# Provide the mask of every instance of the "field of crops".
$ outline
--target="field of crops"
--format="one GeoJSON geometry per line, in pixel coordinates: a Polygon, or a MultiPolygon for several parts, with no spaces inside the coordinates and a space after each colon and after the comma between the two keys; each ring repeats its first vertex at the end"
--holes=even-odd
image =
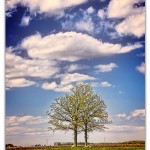
{"type": "MultiPolygon", "coordinates": [[[[104,148],[100,147],[85,147],[87,148],[83,147],[72,148],[70,147],[61,147],[57,148],[50,148],[46,149],[48,148],[42,150],[144,150],[146,149],[143,147],[108,147],[106,148],[102,147],[104,148]]],[[[42,149],[33,149],[36,150],[40,150],[42,149]]]]}
{"type": "Polygon", "coordinates": [[[77,147],[64,146],[56,147],[18,147],[8,148],[5,150],[145,150],[145,145],[143,144],[108,144],[110,145],[105,146],[107,145],[104,146],[100,145],[88,147],[81,147],[83,146],[77,147]]]}
{"type": "MultiPolygon", "coordinates": [[[[110,148],[112,147],[105,148],[95,147],[82,148],[84,147],[80,148],[58,148],[44,149],[45,150],[145,150],[145,148],[143,147],[136,147],[138,148],[134,147],[131,148],[127,147],[118,147],[117,148],[115,147],[110,148]]],[[[39,150],[41,149],[37,149],[35,150],[39,150]]]]}

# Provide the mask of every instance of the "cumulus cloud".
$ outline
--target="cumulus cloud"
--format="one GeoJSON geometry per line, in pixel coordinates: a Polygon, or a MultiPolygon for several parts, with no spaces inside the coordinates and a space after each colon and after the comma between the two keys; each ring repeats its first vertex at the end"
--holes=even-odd
{"type": "Polygon", "coordinates": [[[85,32],[89,34],[93,34],[97,33],[98,30],[95,23],[93,19],[94,16],[96,16],[94,12],[95,12],[93,8],[91,7],[90,7],[85,11],[81,9],[80,9],[78,13],[74,13],[71,15],[69,14],[65,15],[66,20],[62,21],[61,26],[62,24],[62,29],[69,31],[74,31],[72,30],[76,31],[85,32]]]}
{"type": "Polygon", "coordinates": [[[72,14],[66,14],[64,17],[65,19],[61,21],[62,28],[63,30],[72,31],[76,31],[85,32],[91,35],[97,35],[101,33],[102,31],[107,33],[108,35],[108,31],[110,32],[114,31],[115,32],[114,26],[116,23],[116,21],[115,20],[111,20],[105,19],[107,14],[106,8],[102,9],[101,9],[97,12],[90,7],[86,10],[86,11],[81,9],[77,12],[72,14]],[[102,19],[99,19],[100,18],[102,19]]]}
{"type": "Polygon", "coordinates": [[[74,0],[76,1],[65,0],[61,1],[63,0],[48,1],[50,0],[31,0],[33,1],[29,0],[7,0],[6,3],[6,9],[7,13],[10,12],[11,12],[15,9],[16,9],[18,5],[20,5],[28,8],[30,12],[30,13],[34,13],[45,14],[48,16],[58,15],[62,15],[66,9],[70,8],[71,7],[79,5],[86,2],[86,0],[74,0]]]}
{"type": "Polygon", "coordinates": [[[72,87],[73,87],[72,83],[74,83],[82,81],[91,80],[95,80],[96,78],[83,74],[77,73],[70,74],[66,73],[68,74],[64,74],[60,76],[60,82],[58,85],[56,82],[52,82],[48,83],[48,82],[42,84],[42,88],[46,90],[52,90],[58,92],[69,92],[72,87]]]}
{"type": "MultiPolygon", "coordinates": [[[[105,43],[90,36],[85,34],[73,32],[64,32],[66,33],[59,32],[61,33],[47,35],[47,36],[43,37],[38,33],[25,38],[15,47],[9,47],[6,54],[6,78],[8,82],[9,87],[13,87],[12,81],[15,82],[11,79],[23,78],[24,82],[22,81],[23,86],[31,85],[35,82],[31,82],[27,77],[46,79],[50,78],[59,73],[61,69],[58,66],[58,61],[70,61],[72,62],[83,59],[89,59],[107,56],[115,54],[126,53],[138,48],[142,47],[142,45],[138,44],[123,46],[121,44],[117,44],[105,43]],[[24,58],[13,53],[13,50],[21,49],[26,50],[28,55],[29,55],[30,59],[24,58]],[[25,82],[26,80],[26,84],[24,84],[25,82]]],[[[99,71],[106,72],[110,71],[117,66],[113,63],[112,63],[105,66],[97,66],[99,71]]],[[[87,80],[88,75],[84,75],[84,77],[81,77],[81,74],[71,75],[67,74],[66,77],[71,76],[71,78],[75,75],[73,82],[80,81],[85,77],[85,80],[87,80]]],[[[67,68],[69,73],[76,70],[82,69],[86,66],[76,65],[72,65],[67,68]]],[[[14,87],[19,86],[14,84],[14,87]]],[[[68,84],[70,83],[65,83],[68,84]]]]}
{"type": "Polygon", "coordinates": [[[7,53],[11,53],[16,49],[14,47],[10,46],[8,47],[6,47],[6,55],[7,53]]]}
{"type": "Polygon", "coordinates": [[[34,85],[35,83],[36,82],[25,79],[28,77],[39,78],[44,78],[46,79],[51,77],[60,71],[60,69],[61,68],[57,67],[57,63],[54,61],[47,60],[33,59],[26,59],[16,55],[12,53],[8,53],[7,51],[6,56],[6,88],[18,87],[22,87],[34,85]]]}
{"type": "Polygon", "coordinates": [[[66,85],[59,85],[55,83],[57,82],[52,82],[50,83],[44,83],[42,84],[42,88],[46,90],[52,90],[58,92],[69,92],[70,90],[73,86],[72,84],[66,85]]]}
{"type": "Polygon", "coordinates": [[[108,17],[111,18],[124,18],[124,20],[117,25],[116,24],[115,29],[121,36],[126,35],[133,35],[139,38],[140,37],[142,37],[145,33],[145,7],[137,7],[134,5],[145,1],[141,0],[129,0],[123,1],[113,0],[111,1],[110,2],[108,8],[108,17]]]}
{"type": "Polygon", "coordinates": [[[126,114],[124,113],[115,115],[117,118],[126,118],[126,114]]]}
{"type": "Polygon", "coordinates": [[[88,66],[76,64],[72,64],[67,66],[64,68],[68,71],[66,72],[71,72],[79,70],[86,69],[88,68],[88,66]]]}
{"type": "Polygon", "coordinates": [[[141,65],[136,67],[137,71],[139,71],[141,73],[145,74],[145,63],[143,62],[142,61],[141,65]]]}
{"type": "Polygon", "coordinates": [[[21,20],[20,26],[28,26],[30,22],[30,18],[31,20],[30,16],[23,16],[21,20]]]}
{"type": "Polygon", "coordinates": [[[99,72],[109,72],[113,70],[113,69],[118,67],[115,63],[111,63],[109,64],[101,64],[94,67],[99,70],[97,71],[99,72]]]}
{"type": "Polygon", "coordinates": [[[139,118],[143,120],[145,119],[145,109],[139,109],[137,110],[133,110],[135,111],[131,112],[131,115],[126,118],[128,119],[139,118]]]}
{"type": "Polygon", "coordinates": [[[49,83],[44,83],[42,86],[43,89],[50,90],[48,89],[52,90],[56,88],[57,86],[56,82],[53,82],[49,83]]]}
{"type": "Polygon", "coordinates": [[[31,77],[35,77],[48,78],[59,72],[59,68],[57,67],[57,63],[54,61],[45,60],[35,59],[26,59],[16,55],[12,53],[6,53],[6,78],[11,79],[11,78],[24,77],[26,76],[31,77]]]}
{"type": "Polygon", "coordinates": [[[111,18],[125,18],[131,16],[129,15],[134,15],[139,14],[144,11],[144,8],[142,7],[134,7],[134,5],[138,3],[143,2],[143,0],[125,0],[121,1],[115,0],[111,0],[108,6],[108,17],[111,18]]]}
{"type": "Polygon", "coordinates": [[[25,124],[41,124],[47,122],[47,118],[46,118],[43,116],[36,116],[26,115],[24,116],[6,116],[6,126],[15,126],[25,124]]]}
{"type": "Polygon", "coordinates": [[[20,135],[41,135],[47,133],[48,133],[47,128],[43,128],[43,124],[45,126],[48,121],[48,120],[46,117],[42,116],[36,116],[26,115],[24,116],[6,116],[6,134],[7,138],[9,136],[16,136],[16,134],[19,138],[20,135]]]}
{"type": "Polygon", "coordinates": [[[86,21],[88,22],[83,21],[79,21],[75,23],[75,29],[81,31],[87,31],[88,33],[92,33],[94,29],[94,24],[91,19],[89,20],[86,21]]]}
{"type": "Polygon", "coordinates": [[[115,115],[115,117],[129,120],[136,119],[144,120],[145,118],[145,109],[136,109],[138,110],[134,110],[128,115],[124,113],[122,113],[115,115]]]}
{"type": "Polygon", "coordinates": [[[31,81],[24,78],[17,78],[15,79],[6,79],[6,86],[7,88],[18,87],[23,87],[30,86],[36,84],[34,81],[31,81]]]}
{"type": "Polygon", "coordinates": [[[137,109],[139,110],[134,110],[132,113],[133,118],[134,117],[139,116],[145,117],[145,109],[137,109]]]}
{"type": "Polygon", "coordinates": [[[142,0],[129,0],[123,1],[111,0],[108,7],[108,17],[111,18],[124,18],[124,20],[117,25],[115,26],[115,30],[121,35],[133,35],[137,37],[140,37],[144,35],[145,33],[145,7],[135,7],[135,4],[137,4],[141,2],[145,2],[142,0]]]}
{"type": "Polygon", "coordinates": [[[137,43],[138,44],[123,46],[120,44],[104,43],[100,40],[98,40],[88,35],[80,33],[72,32],[67,32],[63,33],[62,32],[55,34],[51,34],[44,37],[42,37],[39,33],[25,38],[21,41],[20,48],[27,50],[28,55],[33,58],[37,58],[44,59],[48,58],[49,59],[55,59],[63,61],[76,61],[82,59],[93,58],[111,55],[116,54],[126,53],[136,49],[142,47],[142,45],[137,43]]]}
{"type": "Polygon", "coordinates": [[[22,136],[27,136],[27,135],[31,136],[36,135],[34,136],[42,135],[40,136],[44,135],[48,135],[48,131],[44,128],[43,130],[41,127],[36,128],[38,127],[34,127],[20,126],[10,126],[12,127],[7,127],[6,130],[6,134],[7,138],[9,136],[19,136],[17,137],[22,136]]]}
{"type": "Polygon", "coordinates": [[[61,85],[65,85],[75,82],[83,81],[90,80],[95,80],[96,78],[83,74],[75,73],[73,74],[65,74],[65,75],[61,77],[61,85]]]}
{"type": "Polygon", "coordinates": [[[93,7],[90,7],[86,10],[88,14],[91,14],[95,11],[93,7]]]}
{"type": "Polygon", "coordinates": [[[130,34],[133,35],[137,37],[140,37],[144,35],[145,33],[145,13],[139,13],[141,14],[133,15],[127,18],[123,21],[117,25],[115,27],[116,31],[121,35],[124,34],[122,35],[126,35],[130,34]]]}
{"type": "Polygon", "coordinates": [[[111,87],[113,85],[106,81],[103,82],[101,82],[100,85],[102,87],[111,87]]]}
{"type": "Polygon", "coordinates": [[[59,86],[55,89],[54,90],[58,92],[70,92],[70,89],[74,86],[71,84],[67,85],[57,85],[59,86]]]}
{"type": "MultiPolygon", "coordinates": [[[[23,145],[28,144],[33,145],[39,143],[39,142],[44,145],[45,143],[45,137],[49,137],[46,139],[49,139],[49,144],[53,145],[55,141],[65,142],[66,140],[69,141],[73,138],[72,133],[70,130],[66,135],[65,132],[59,131],[55,132],[55,135],[53,132],[47,131],[48,127],[48,119],[43,116],[32,116],[29,115],[25,116],[6,116],[6,140],[7,144],[12,142],[12,138],[13,136],[13,141],[15,145],[23,145]],[[32,140],[34,137],[34,141],[32,140]],[[65,141],[64,139],[65,136],[65,141]]],[[[89,141],[94,143],[99,142],[103,142],[103,138],[104,136],[108,143],[109,142],[120,142],[130,140],[145,140],[145,127],[141,125],[133,124],[135,125],[110,124],[112,125],[108,125],[109,130],[108,128],[105,132],[100,132],[102,133],[98,135],[96,131],[91,133],[89,133],[89,141]],[[119,139],[117,138],[120,137],[119,139]],[[98,140],[101,139],[100,141],[98,140]]],[[[79,141],[83,141],[84,139],[84,134],[79,134],[79,141]]]]}
{"type": "Polygon", "coordinates": [[[105,9],[99,9],[98,13],[97,14],[97,15],[99,18],[104,19],[106,15],[105,11],[103,10],[105,9]]]}

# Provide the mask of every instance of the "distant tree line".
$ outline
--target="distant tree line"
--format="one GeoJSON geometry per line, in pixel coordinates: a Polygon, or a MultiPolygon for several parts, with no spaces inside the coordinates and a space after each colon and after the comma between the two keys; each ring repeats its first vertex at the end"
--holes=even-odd
{"type": "Polygon", "coordinates": [[[14,147],[14,145],[12,144],[6,144],[6,148],[10,147],[14,147]]]}
{"type": "Polygon", "coordinates": [[[95,94],[91,86],[87,84],[86,84],[81,83],[76,85],[71,89],[71,93],[67,93],[63,96],[60,97],[56,99],[51,103],[50,108],[47,114],[49,118],[49,122],[50,126],[49,129],[54,131],[57,130],[63,130],[67,131],[69,130],[73,130],[74,134],[74,145],[76,148],[77,144],[77,137],[78,133],[84,132],[85,146],[87,146],[88,133],[93,131],[95,130],[99,131],[103,131],[108,128],[104,125],[106,124],[110,124],[112,122],[108,120],[108,114],[106,111],[106,106],[104,102],[100,96],[96,93],[95,94]]]}

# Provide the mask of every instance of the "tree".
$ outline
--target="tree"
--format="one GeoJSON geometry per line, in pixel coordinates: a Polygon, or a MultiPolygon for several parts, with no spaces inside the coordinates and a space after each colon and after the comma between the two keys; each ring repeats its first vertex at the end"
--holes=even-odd
{"type": "Polygon", "coordinates": [[[77,92],[74,92],[73,88],[71,89],[72,93],[73,94],[66,94],[65,96],[55,99],[55,101],[51,104],[50,109],[47,113],[47,114],[49,117],[49,124],[52,126],[48,128],[53,131],[58,130],[66,130],[64,131],[73,130],[74,132],[74,144],[75,148],[77,145],[77,141],[78,127],[80,126],[79,117],[80,106],[81,102],[79,98],[78,98],[79,96],[77,92]]]}
{"type": "Polygon", "coordinates": [[[76,91],[80,92],[81,106],[80,111],[80,117],[81,121],[80,122],[82,123],[81,127],[81,131],[84,131],[85,145],[86,146],[87,146],[88,132],[94,131],[95,130],[102,131],[106,129],[105,124],[108,124],[112,122],[108,120],[108,113],[106,111],[106,106],[104,102],[101,97],[97,94],[93,92],[92,88],[87,84],[80,84],[75,86],[76,91]],[[81,89],[80,90],[80,91],[77,90],[81,89]]]}
{"type": "Polygon", "coordinates": [[[49,129],[54,131],[57,130],[66,130],[64,131],[73,130],[74,132],[74,145],[76,148],[77,144],[77,136],[78,132],[84,131],[85,137],[85,146],[87,146],[87,142],[88,132],[96,130],[102,131],[102,130],[106,129],[105,124],[110,123],[110,121],[108,121],[108,114],[105,110],[106,106],[104,102],[99,95],[94,93],[91,87],[87,84],[80,83],[75,86],[71,89],[71,93],[56,99],[55,100],[52,104],[51,103],[50,110],[46,113],[49,117],[49,122],[51,126],[49,129]]]}

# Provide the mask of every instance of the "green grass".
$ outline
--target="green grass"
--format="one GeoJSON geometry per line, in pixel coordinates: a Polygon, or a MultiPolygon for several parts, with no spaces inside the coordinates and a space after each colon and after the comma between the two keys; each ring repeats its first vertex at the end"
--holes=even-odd
{"type": "MultiPolygon", "coordinates": [[[[43,149],[46,150],[145,150],[145,148],[143,147],[136,147],[138,148],[134,147],[109,147],[105,148],[99,147],[79,147],[75,148],[67,147],[62,147],[58,148],[53,148],[43,149]]],[[[41,149],[37,149],[35,150],[39,150],[41,149]]]]}

